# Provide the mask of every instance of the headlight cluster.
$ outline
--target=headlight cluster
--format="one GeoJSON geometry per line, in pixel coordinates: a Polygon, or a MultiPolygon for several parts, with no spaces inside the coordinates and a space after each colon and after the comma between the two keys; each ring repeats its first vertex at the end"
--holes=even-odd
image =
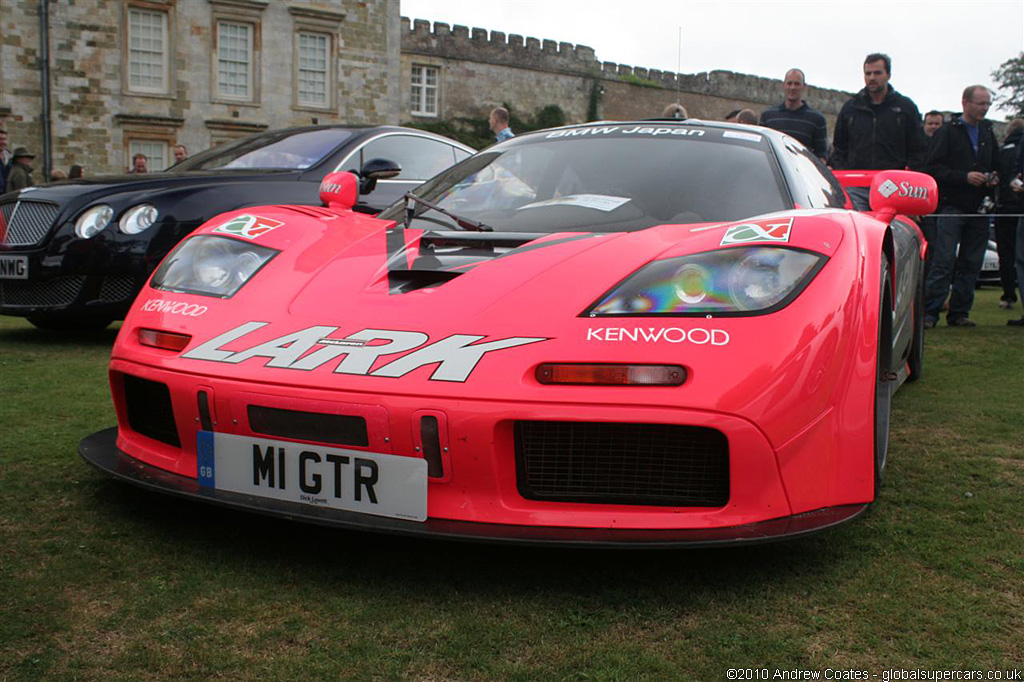
{"type": "Polygon", "coordinates": [[[163,290],[227,298],[233,295],[279,251],[229,238],[201,235],[182,242],[170,253],[153,275],[150,286],[163,290]]]}
{"type": "Polygon", "coordinates": [[[604,296],[585,313],[591,316],[714,315],[739,315],[770,312],[780,309],[796,298],[823,265],[827,258],[821,254],[789,248],[767,247],[735,247],[657,261],[640,269],[604,296]]]}
{"type": "MultiPolygon", "coordinates": [[[[99,204],[89,208],[80,215],[75,225],[75,232],[80,238],[89,239],[93,237],[105,228],[111,221],[114,216],[114,209],[106,204],[99,204]]],[[[150,204],[138,204],[125,211],[119,222],[119,230],[125,234],[134,235],[143,232],[154,224],[159,214],[158,208],[150,204]]]]}

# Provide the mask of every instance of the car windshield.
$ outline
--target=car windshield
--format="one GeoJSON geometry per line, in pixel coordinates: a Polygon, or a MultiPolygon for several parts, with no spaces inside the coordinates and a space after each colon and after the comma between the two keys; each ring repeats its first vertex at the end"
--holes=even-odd
{"type": "MultiPolygon", "coordinates": [[[[554,130],[523,136],[489,148],[429,181],[415,193],[462,218],[476,220],[503,232],[630,231],[661,224],[732,221],[794,207],[782,181],[767,139],[763,135],[709,127],[654,124],[615,124],[554,130]]],[[[415,205],[411,226],[457,229],[451,219],[423,205],[415,205]]],[[[400,221],[406,218],[402,202],[387,209],[379,217],[400,221]]]]}
{"type": "Polygon", "coordinates": [[[174,167],[174,171],[228,169],[305,169],[314,166],[352,135],[351,131],[339,128],[326,128],[317,130],[293,131],[279,131],[257,135],[195,156],[174,167]]]}

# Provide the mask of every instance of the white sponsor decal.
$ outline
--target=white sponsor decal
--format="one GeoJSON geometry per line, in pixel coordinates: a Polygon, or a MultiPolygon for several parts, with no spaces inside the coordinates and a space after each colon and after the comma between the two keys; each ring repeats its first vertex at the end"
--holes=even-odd
{"type": "Polygon", "coordinates": [[[883,183],[881,183],[878,188],[878,191],[883,197],[888,198],[899,189],[897,185],[891,180],[886,179],[883,183]]]}
{"type": "Polygon", "coordinates": [[[265,367],[307,371],[314,370],[340,358],[332,372],[381,377],[401,377],[421,367],[437,365],[429,379],[436,381],[464,382],[487,353],[548,340],[543,337],[511,337],[480,343],[485,337],[480,335],[456,334],[432,343],[427,334],[420,332],[373,329],[364,329],[342,338],[329,337],[340,328],[333,326],[314,326],[236,351],[224,349],[227,345],[265,326],[267,322],[248,322],[224,333],[184,354],[185,358],[236,364],[252,358],[266,358],[265,367]],[[403,354],[398,357],[371,371],[378,358],[403,354]]]}
{"type": "Polygon", "coordinates": [[[793,224],[793,217],[781,219],[770,219],[755,221],[729,227],[719,245],[737,244],[755,242],[788,242],[793,224]]]}
{"type": "Polygon", "coordinates": [[[734,131],[726,131],[722,134],[724,138],[731,138],[754,142],[761,142],[762,136],[757,134],[734,131]]]}
{"type": "Polygon", "coordinates": [[[172,301],[160,299],[151,299],[142,305],[142,310],[148,312],[159,312],[167,314],[175,314],[196,317],[202,315],[208,311],[207,306],[176,301],[172,301]]]}
{"type": "Polygon", "coordinates": [[[929,194],[928,188],[913,185],[907,181],[903,181],[898,185],[891,180],[887,179],[879,185],[878,191],[884,198],[888,198],[894,194],[902,198],[922,199],[927,201],[929,194]]]}
{"type": "Polygon", "coordinates": [[[620,126],[606,126],[602,127],[596,127],[580,128],[552,131],[546,135],[546,139],[565,137],[570,137],[594,135],[605,135],[617,131],[620,126]]]}
{"type": "Polygon", "coordinates": [[[249,239],[254,239],[285,224],[283,222],[254,215],[245,214],[236,217],[216,227],[212,232],[229,234],[249,239]]]}
{"type": "Polygon", "coordinates": [[[725,330],[715,329],[695,328],[687,330],[678,327],[660,328],[644,328],[607,327],[603,328],[588,328],[586,341],[619,342],[629,341],[634,342],[654,343],[665,342],[675,344],[687,342],[696,345],[705,345],[720,346],[727,345],[730,341],[730,335],[725,330]]]}
{"type": "Polygon", "coordinates": [[[608,212],[613,210],[630,201],[630,197],[624,197],[590,194],[575,194],[548,200],[531,203],[520,207],[517,210],[546,206],[562,205],[571,206],[578,206],[608,212]]]}
{"type": "Polygon", "coordinates": [[[633,128],[621,131],[624,134],[632,134],[658,136],[668,135],[677,136],[703,136],[706,131],[699,129],[671,127],[634,126],[633,128]]]}

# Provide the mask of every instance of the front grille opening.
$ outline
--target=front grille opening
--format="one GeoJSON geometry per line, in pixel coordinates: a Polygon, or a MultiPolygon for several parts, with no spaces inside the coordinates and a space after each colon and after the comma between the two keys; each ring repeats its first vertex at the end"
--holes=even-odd
{"type": "Polygon", "coordinates": [[[308,412],[251,405],[247,407],[250,428],[256,433],[284,438],[364,447],[369,444],[366,422],[363,417],[308,412]]]}
{"type": "Polygon", "coordinates": [[[728,440],[719,430],[703,427],[655,424],[586,422],[517,421],[515,425],[515,445],[518,491],[529,500],[636,505],[719,507],[728,503],[730,489],[728,440]]]}
{"type": "Polygon", "coordinates": [[[66,306],[72,304],[78,297],[85,281],[85,277],[59,277],[54,279],[39,281],[20,281],[12,280],[0,281],[0,303],[7,306],[22,307],[35,307],[66,306]]]}
{"type": "Polygon", "coordinates": [[[131,429],[143,435],[180,449],[180,441],[174,418],[169,390],[166,384],[147,380],[127,374],[123,376],[125,392],[125,399],[129,425],[131,429]]]}

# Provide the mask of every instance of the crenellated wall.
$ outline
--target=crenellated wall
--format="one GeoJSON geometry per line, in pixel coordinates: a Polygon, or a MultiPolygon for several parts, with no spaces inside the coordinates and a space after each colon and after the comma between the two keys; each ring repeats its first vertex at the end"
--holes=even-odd
{"type": "MultiPolygon", "coordinates": [[[[781,80],[723,71],[684,74],[600,61],[591,47],[457,25],[401,18],[403,80],[414,63],[440,67],[440,118],[483,115],[494,106],[506,102],[522,112],[531,112],[550,103],[560,105],[571,123],[585,120],[594,83],[600,87],[599,116],[608,119],[647,118],[659,116],[667,104],[676,101],[676,95],[692,117],[718,119],[737,108],[750,108],[758,112],[781,101],[781,80]]],[[[810,86],[806,97],[809,103],[827,116],[831,129],[836,114],[851,93],[810,86]]],[[[408,92],[403,92],[403,120],[409,117],[408,92]]]]}

